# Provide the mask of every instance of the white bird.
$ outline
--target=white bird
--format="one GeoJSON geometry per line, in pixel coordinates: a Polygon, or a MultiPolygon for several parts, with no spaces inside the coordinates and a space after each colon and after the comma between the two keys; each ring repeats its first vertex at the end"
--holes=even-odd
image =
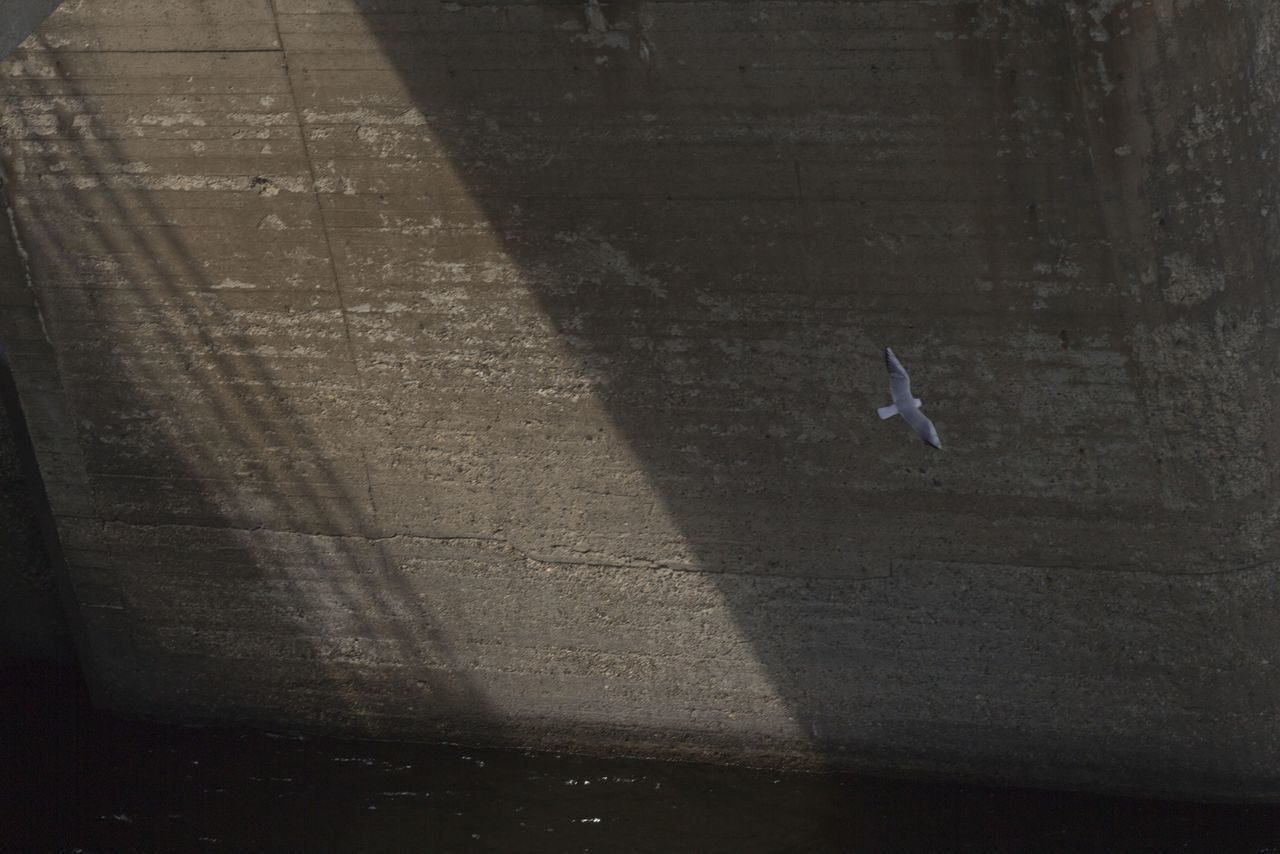
{"type": "Polygon", "coordinates": [[[878,416],[883,420],[900,414],[925,443],[941,450],[941,443],[933,423],[920,410],[921,400],[912,396],[909,376],[891,349],[885,347],[885,360],[889,373],[889,382],[892,405],[877,408],[878,416]]]}

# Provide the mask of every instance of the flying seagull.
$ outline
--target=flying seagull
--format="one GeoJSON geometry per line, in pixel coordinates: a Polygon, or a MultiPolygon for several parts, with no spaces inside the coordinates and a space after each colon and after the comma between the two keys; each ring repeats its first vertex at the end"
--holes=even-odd
{"type": "Polygon", "coordinates": [[[941,443],[934,425],[920,410],[921,400],[912,396],[909,376],[891,349],[887,346],[884,351],[886,364],[889,374],[890,392],[893,404],[876,409],[882,421],[899,414],[909,424],[925,443],[941,450],[941,443]]]}

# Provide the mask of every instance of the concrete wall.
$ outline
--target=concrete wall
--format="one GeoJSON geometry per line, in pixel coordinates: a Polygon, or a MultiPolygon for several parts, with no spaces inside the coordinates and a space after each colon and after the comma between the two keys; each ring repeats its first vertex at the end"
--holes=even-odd
{"type": "MultiPolygon", "coordinates": [[[[32,481],[30,451],[25,424],[3,344],[0,339],[0,665],[29,660],[73,661],[73,646],[53,570],[39,520],[43,496],[39,484],[32,481]]],[[[56,7],[60,0],[9,0],[0,15],[0,59],[9,55],[56,7]]],[[[9,221],[0,224],[0,269],[5,277],[24,277],[9,221]]],[[[13,311],[9,300],[0,300],[0,311],[13,311]]]]}
{"type": "Polygon", "coordinates": [[[1269,2],[686,2],[488,4],[277,0],[143,4],[86,0],[65,6],[3,66],[2,167],[24,255],[7,268],[0,336],[10,343],[76,589],[98,701],[133,712],[260,721],[399,737],[457,737],[793,764],[972,774],[1014,781],[1263,797],[1278,794],[1274,435],[1277,332],[1269,287],[1275,249],[1276,19],[1269,2]],[[902,356],[947,448],[939,454],[873,411],[887,400],[883,345],[902,356]]]}

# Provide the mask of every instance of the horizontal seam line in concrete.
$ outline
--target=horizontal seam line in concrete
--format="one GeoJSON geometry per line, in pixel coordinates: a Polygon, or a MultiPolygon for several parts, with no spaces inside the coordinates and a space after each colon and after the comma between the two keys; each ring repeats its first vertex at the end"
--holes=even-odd
{"type": "MultiPolygon", "coordinates": [[[[445,542],[453,541],[502,544],[524,557],[535,562],[570,565],[611,566],[633,569],[665,568],[683,572],[693,572],[709,575],[733,575],[749,577],[804,578],[810,576],[773,573],[718,571],[690,569],[655,563],[622,563],[567,560],[541,557],[502,538],[482,536],[450,535],[433,535],[409,532],[371,536],[276,529],[263,526],[248,528],[232,526],[212,526],[184,523],[145,523],[116,518],[84,517],[63,514],[58,518],[121,525],[143,529],[162,529],[179,528],[206,531],[259,532],[378,543],[400,539],[445,542]]],[[[1029,570],[1054,570],[1076,572],[1127,574],[1169,578],[1195,578],[1280,570],[1280,560],[1266,560],[1220,570],[1197,572],[1172,572],[1119,567],[1101,569],[1060,564],[1021,564],[923,558],[890,559],[890,571],[882,575],[871,575],[848,578],[829,576],[821,580],[873,580],[891,577],[895,566],[925,563],[963,567],[984,567],[1029,570]]]]}
{"type": "MultiPolygon", "coordinates": [[[[372,536],[277,529],[260,526],[249,528],[233,526],[211,526],[182,523],[153,523],[135,522],[124,519],[76,516],[67,514],[58,518],[99,523],[103,525],[122,525],[140,529],[186,529],[248,533],[264,532],[274,534],[313,537],[336,540],[356,540],[369,544],[400,540],[420,540],[434,542],[456,542],[491,543],[504,546],[521,557],[538,563],[591,566],[644,570],[667,569],[672,571],[721,576],[728,575],[755,578],[783,578],[810,579],[814,576],[779,573],[715,571],[687,568],[654,562],[632,563],[554,558],[524,549],[505,538],[461,535],[435,535],[407,532],[372,536]]],[[[878,580],[892,577],[891,567],[888,573],[870,575],[860,575],[850,578],[835,576],[819,577],[815,580],[853,581],[878,580]]]]}

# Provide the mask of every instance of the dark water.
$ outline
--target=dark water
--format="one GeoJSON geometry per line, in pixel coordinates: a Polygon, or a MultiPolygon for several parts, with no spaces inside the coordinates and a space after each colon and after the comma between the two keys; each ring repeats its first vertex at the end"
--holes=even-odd
{"type": "Polygon", "coordinates": [[[4,850],[111,852],[229,851],[240,852],[686,852],[1101,852],[1176,851],[1280,852],[1280,807],[1193,804],[1023,790],[766,772],[681,763],[594,759],[520,751],[339,741],[131,722],[90,712],[68,671],[28,668],[0,673],[4,699],[3,787],[0,814],[4,850]]]}

